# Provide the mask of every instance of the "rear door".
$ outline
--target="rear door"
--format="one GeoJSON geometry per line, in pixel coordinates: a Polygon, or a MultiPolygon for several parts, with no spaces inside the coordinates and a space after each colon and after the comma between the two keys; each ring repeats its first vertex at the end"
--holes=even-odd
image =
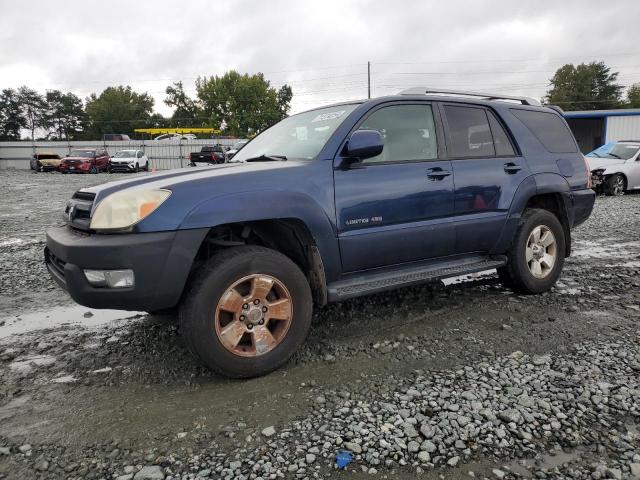
{"type": "Polygon", "coordinates": [[[109,157],[107,151],[103,149],[96,151],[97,158],[96,159],[96,163],[99,168],[106,168],[108,163],[109,157]]]}
{"type": "Polygon", "coordinates": [[[456,237],[455,254],[489,252],[498,240],[516,190],[520,184],[530,173],[527,165],[523,158],[518,155],[516,147],[505,127],[493,111],[481,106],[456,103],[444,103],[440,105],[444,118],[447,148],[455,179],[455,191],[454,210],[456,217],[456,237]]]}
{"type": "Polygon", "coordinates": [[[453,213],[453,177],[450,161],[442,159],[443,153],[439,148],[443,141],[438,117],[430,103],[402,103],[380,105],[364,117],[356,129],[373,129],[379,131],[385,140],[383,153],[344,170],[334,170],[336,212],[343,271],[350,272],[444,256],[451,254],[455,243],[455,229],[451,221],[453,213]]]}

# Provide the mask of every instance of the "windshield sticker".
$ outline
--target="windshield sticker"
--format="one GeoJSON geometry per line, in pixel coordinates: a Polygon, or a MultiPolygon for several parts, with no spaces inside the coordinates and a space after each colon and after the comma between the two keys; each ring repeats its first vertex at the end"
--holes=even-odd
{"type": "Polygon", "coordinates": [[[321,114],[315,117],[312,121],[312,123],[324,121],[331,120],[338,118],[344,114],[346,110],[343,110],[339,111],[330,112],[322,114],[321,114]]]}

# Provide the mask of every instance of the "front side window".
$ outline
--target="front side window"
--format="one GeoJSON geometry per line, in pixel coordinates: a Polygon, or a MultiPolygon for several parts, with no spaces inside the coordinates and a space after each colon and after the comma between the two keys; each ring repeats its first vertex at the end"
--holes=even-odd
{"type": "Polygon", "coordinates": [[[242,162],[246,160],[263,156],[284,157],[291,159],[299,159],[310,160],[316,157],[328,140],[338,127],[358,105],[354,104],[345,104],[315,110],[293,115],[284,119],[260,134],[247,144],[233,157],[232,162],[242,162]]]}
{"type": "Polygon", "coordinates": [[[364,163],[376,163],[400,161],[415,161],[436,159],[438,155],[436,132],[432,109],[430,105],[395,105],[382,108],[373,113],[359,126],[359,130],[377,130],[382,136],[384,140],[383,152],[378,156],[365,160],[364,163]]]}
{"type": "Polygon", "coordinates": [[[488,119],[484,109],[480,108],[446,105],[445,109],[450,139],[450,156],[457,158],[479,157],[494,156],[496,153],[490,128],[488,119]]]}

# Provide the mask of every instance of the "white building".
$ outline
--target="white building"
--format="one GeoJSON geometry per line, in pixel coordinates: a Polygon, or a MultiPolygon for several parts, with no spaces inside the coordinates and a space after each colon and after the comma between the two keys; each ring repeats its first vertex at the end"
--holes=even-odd
{"type": "Polygon", "coordinates": [[[606,143],[622,140],[640,140],[640,109],[619,109],[613,110],[573,111],[564,112],[564,115],[583,153],[587,153],[606,143]]]}

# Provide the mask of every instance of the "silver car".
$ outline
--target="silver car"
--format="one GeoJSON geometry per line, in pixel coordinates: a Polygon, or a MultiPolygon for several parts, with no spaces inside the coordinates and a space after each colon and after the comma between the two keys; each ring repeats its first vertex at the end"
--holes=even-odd
{"type": "Polygon", "coordinates": [[[598,192],[610,195],[622,195],[629,190],[640,189],[640,141],[625,140],[616,142],[604,148],[602,147],[589,153],[586,157],[591,171],[593,188],[598,192]]]}

